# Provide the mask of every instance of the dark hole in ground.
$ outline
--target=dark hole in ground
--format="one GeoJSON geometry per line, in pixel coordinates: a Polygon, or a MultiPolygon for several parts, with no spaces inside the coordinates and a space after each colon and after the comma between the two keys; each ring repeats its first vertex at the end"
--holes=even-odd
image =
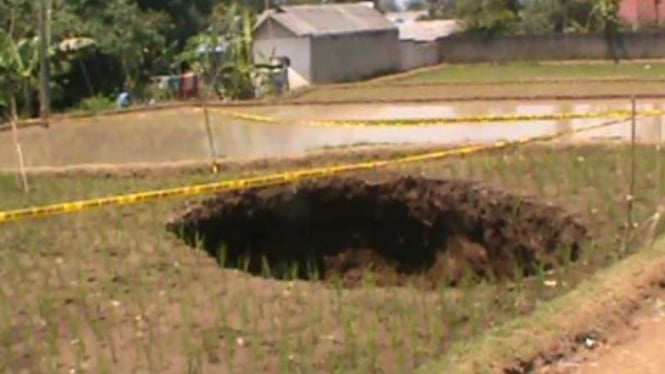
{"type": "Polygon", "coordinates": [[[202,244],[204,249],[213,256],[223,258],[224,266],[240,268],[255,274],[281,278],[291,276],[307,279],[317,276],[326,279],[340,276],[349,285],[362,281],[364,275],[370,274],[377,283],[402,283],[414,275],[433,284],[443,281],[455,284],[469,271],[478,276],[511,277],[519,271],[529,276],[539,268],[551,266],[565,259],[576,260],[587,231],[577,218],[561,209],[468,181],[405,177],[378,183],[372,183],[354,178],[318,180],[293,186],[269,188],[219,195],[190,208],[183,214],[168,224],[168,228],[190,245],[202,244]]]}

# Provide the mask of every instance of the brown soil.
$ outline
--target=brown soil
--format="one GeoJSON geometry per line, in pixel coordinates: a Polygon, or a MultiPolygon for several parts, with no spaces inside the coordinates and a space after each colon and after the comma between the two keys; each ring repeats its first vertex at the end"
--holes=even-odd
{"type": "Polygon", "coordinates": [[[607,335],[600,340],[586,338],[578,343],[579,347],[576,353],[540,368],[538,372],[553,374],[569,374],[574,373],[597,374],[614,372],[618,373],[653,374],[665,372],[665,355],[661,354],[665,351],[665,289],[659,289],[653,296],[649,296],[634,316],[625,319],[625,325],[614,327],[611,331],[606,331],[607,335]]]}
{"type": "MultiPolygon", "coordinates": [[[[275,158],[246,158],[218,159],[217,164],[219,173],[233,172],[250,170],[254,171],[265,170],[307,168],[316,166],[374,160],[406,156],[418,151],[423,153],[453,148],[452,146],[430,145],[391,145],[363,145],[313,151],[307,155],[275,158]]],[[[211,171],[211,160],[191,160],[189,161],[150,163],[94,164],[87,165],[30,167],[25,170],[30,175],[37,175],[71,177],[144,177],[148,175],[168,175],[191,174],[211,171]]],[[[0,170],[0,172],[18,172],[14,169],[0,170]]]]}
{"type": "Polygon", "coordinates": [[[473,182],[401,177],[378,183],[372,183],[358,179],[329,179],[303,183],[297,186],[271,188],[220,195],[189,208],[186,212],[169,223],[167,227],[191,245],[201,243],[207,252],[218,258],[223,247],[224,266],[242,268],[252,273],[281,278],[286,275],[296,275],[301,278],[344,279],[346,285],[351,286],[364,281],[367,268],[378,283],[404,283],[416,275],[431,285],[444,281],[454,284],[462,279],[468,270],[479,276],[511,277],[520,269],[528,275],[564,260],[576,260],[582,240],[587,236],[586,227],[574,216],[557,207],[545,205],[473,182]]]}
{"type": "Polygon", "coordinates": [[[619,332],[614,339],[610,339],[598,349],[593,349],[585,359],[581,361],[570,360],[559,364],[560,372],[594,374],[599,374],[613,372],[644,374],[648,373],[652,374],[661,373],[665,371],[665,325],[665,309],[663,305],[663,291],[660,296],[652,299],[647,303],[648,307],[641,315],[633,320],[626,332],[619,332]]]}
{"type": "Polygon", "coordinates": [[[662,359],[657,357],[662,351],[655,342],[662,336],[665,291],[665,242],[661,238],[652,248],[647,247],[622,261],[593,275],[564,295],[541,305],[529,316],[509,321],[492,330],[474,342],[466,342],[452,348],[442,360],[432,362],[417,371],[422,374],[451,372],[462,373],[502,373],[507,374],[596,372],[601,373],[640,373],[663,372],[661,365],[658,371],[651,371],[650,364],[662,359]]]}
{"type": "MultiPolygon", "coordinates": [[[[575,340],[576,344],[570,346],[568,352],[549,362],[536,366],[539,373],[559,374],[582,373],[590,374],[615,372],[619,373],[662,373],[665,369],[665,357],[662,353],[665,348],[665,281],[660,281],[660,286],[652,287],[635,292],[639,301],[628,308],[613,308],[605,312],[614,316],[615,322],[593,332],[588,332],[578,335],[575,340]]],[[[589,325],[598,324],[598,320],[590,320],[589,325]]]]}

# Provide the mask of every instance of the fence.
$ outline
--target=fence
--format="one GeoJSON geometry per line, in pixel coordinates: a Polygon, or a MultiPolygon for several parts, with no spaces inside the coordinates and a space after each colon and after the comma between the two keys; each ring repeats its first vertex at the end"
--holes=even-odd
{"type": "Polygon", "coordinates": [[[610,41],[604,34],[535,35],[499,36],[488,38],[471,35],[455,35],[438,40],[438,58],[440,63],[489,62],[495,62],[515,60],[595,60],[615,58],[626,59],[649,59],[665,57],[665,32],[632,32],[620,34],[610,41]]]}

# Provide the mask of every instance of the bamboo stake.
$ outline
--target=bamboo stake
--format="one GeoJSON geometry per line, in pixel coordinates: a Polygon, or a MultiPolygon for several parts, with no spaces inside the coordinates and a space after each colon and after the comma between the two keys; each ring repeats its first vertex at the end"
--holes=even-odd
{"type": "Polygon", "coordinates": [[[628,222],[630,230],[634,229],[633,210],[633,206],[635,190],[636,174],[636,101],[635,97],[632,97],[631,102],[631,159],[630,182],[628,201],[628,222]]]}
{"type": "Polygon", "coordinates": [[[218,153],[215,141],[214,136],[210,123],[209,113],[207,105],[204,102],[203,106],[204,124],[206,131],[207,136],[209,145],[209,149],[211,154],[212,168],[212,173],[217,174],[219,170],[219,166],[217,161],[218,159],[218,153]]]}
{"type": "Polygon", "coordinates": [[[18,126],[18,118],[16,106],[16,102],[15,98],[12,94],[10,97],[10,123],[12,131],[12,136],[13,140],[16,150],[18,160],[19,170],[21,176],[22,188],[25,195],[27,195],[29,191],[29,187],[26,173],[22,149],[19,141],[18,126]]]}

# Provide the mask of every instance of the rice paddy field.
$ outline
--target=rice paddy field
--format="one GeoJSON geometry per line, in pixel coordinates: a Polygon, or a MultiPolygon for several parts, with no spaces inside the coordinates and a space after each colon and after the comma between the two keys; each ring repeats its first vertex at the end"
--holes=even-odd
{"type": "MultiPolygon", "coordinates": [[[[572,292],[599,273],[637,255],[664,231],[659,219],[665,180],[660,142],[587,142],[581,143],[560,141],[511,147],[427,161],[395,164],[290,184],[183,199],[166,199],[134,206],[101,208],[78,214],[0,223],[0,373],[405,373],[418,371],[511,322],[531,315],[572,292]]],[[[291,170],[387,159],[440,149],[442,145],[422,144],[340,148],[316,153],[242,160],[220,159],[217,173],[209,171],[205,142],[196,147],[198,165],[176,165],[190,150],[153,160],[161,140],[156,138],[141,167],[121,165],[139,151],[116,148],[115,154],[126,156],[115,166],[95,167],[93,156],[80,169],[34,170],[29,174],[30,192],[23,194],[16,172],[0,171],[0,211],[53,203],[272,174],[291,170]],[[149,167],[156,160],[165,165],[149,167]]],[[[103,147],[105,129],[96,127],[92,118],[82,139],[71,129],[63,130],[71,147],[53,165],[37,162],[32,166],[65,166],[76,163],[76,149],[103,147]]],[[[453,70],[454,79],[432,71],[408,78],[415,83],[458,79],[453,70]]],[[[503,364],[482,348],[488,359],[467,372],[486,372],[503,364]]],[[[22,129],[37,144],[56,143],[59,132],[36,135],[22,129]]],[[[170,128],[168,133],[175,150],[194,142],[170,128]]],[[[137,136],[159,133],[160,119],[146,117],[148,124],[137,136]]],[[[488,348],[515,352],[529,348],[522,345],[488,348]]],[[[643,76],[643,68],[610,73],[643,76]]],[[[1,151],[1,159],[9,165],[11,152],[1,151]]],[[[662,69],[654,63],[650,69],[656,77],[662,69]]],[[[534,328],[550,331],[558,326],[544,325],[534,328]]],[[[577,69],[561,75],[577,77],[577,69]]]]}

